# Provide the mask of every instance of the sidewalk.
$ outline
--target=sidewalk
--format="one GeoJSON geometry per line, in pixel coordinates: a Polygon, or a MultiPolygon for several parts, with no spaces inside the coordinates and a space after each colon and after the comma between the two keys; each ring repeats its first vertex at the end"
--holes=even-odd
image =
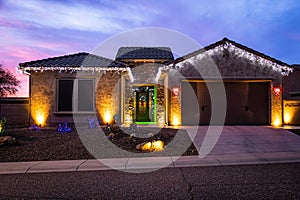
{"type": "Polygon", "coordinates": [[[177,157],[159,157],[137,158],[126,158],[91,160],[73,160],[51,161],[20,162],[12,162],[0,163],[0,174],[29,173],[54,172],[67,172],[103,170],[111,170],[113,169],[131,172],[138,171],[142,169],[158,169],[164,167],[187,167],[210,166],[238,165],[247,164],[258,164],[279,163],[300,162],[300,157],[298,152],[294,152],[290,153],[266,153],[258,155],[250,153],[248,154],[220,155],[209,155],[202,159],[197,156],[183,156],[179,158],[177,157]]]}
{"type": "Polygon", "coordinates": [[[269,127],[239,126],[224,127],[220,136],[214,145],[216,135],[208,135],[207,132],[208,127],[181,127],[188,130],[189,134],[199,153],[202,147],[211,146],[213,147],[209,154],[203,158],[199,158],[199,156],[165,157],[127,158],[92,160],[73,160],[51,161],[19,162],[12,162],[0,163],[0,174],[27,173],[54,172],[59,172],[105,170],[111,170],[113,169],[132,172],[148,171],[145,169],[157,169],[167,167],[185,167],[208,166],[240,165],[247,164],[257,164],[280,163],[300,162],[300,137],[283,129],[277,129],[269,127]]]}

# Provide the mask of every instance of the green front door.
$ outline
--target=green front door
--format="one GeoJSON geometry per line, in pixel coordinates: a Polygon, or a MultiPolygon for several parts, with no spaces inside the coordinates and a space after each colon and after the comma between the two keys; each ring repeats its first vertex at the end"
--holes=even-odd
{"type": "Polygon", "coordinates": [[[156,114],[156,87],[154,86],[142,86],[138,87],[135,87],[135,121],[138,122],[155,122],[156,114]]]}

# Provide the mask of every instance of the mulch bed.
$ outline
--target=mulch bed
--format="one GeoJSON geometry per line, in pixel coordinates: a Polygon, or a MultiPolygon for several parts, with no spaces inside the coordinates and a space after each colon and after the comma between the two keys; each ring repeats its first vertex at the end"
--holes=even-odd
{"type": "MultiPolygon", "coordinates": [[[[23,129],[7,129],[4,135],[9,135],[16,138],[16,144],[12,145],[0,145],[0,162],[38,161],[53,160],[65,160],[88,159],[93,159],[95,158],[84,146],[78,134],[74,128],[68,133],[60,133],[55,129],[43,129],[39,131],[30,130],[25,128],[23,129]]],[[[114,145],[126,151],[135,153],[138,155],[142,155],[147,156],[147,153],[141,151],[136,149],[136,145],[143,142],[157,140],[162,140],[166,145],[170,143],[178,133],[179,135],[176,145],[182,146],[186,144],[187,141],[191,143],[190,147],[182,154],[185,155],[199,155],[195,147],[191,142],[185,130],[168,129],[164,128],[163,129],[153,128],[138,128],[135,137],[131,137],[122,130],[121,129],[113,130],[104,128],[104,133],[99,130],[85,128],[86,133],[97,131],[104,136],[103,137],[108,138],[114,145]],[[150,132],[153,133],[153,137],[146,137],[150,132]],[[113,137],[106,137],[113,132],[113,137]],[[142,138],[138,137],[142,135],[142,138]],[[182,141],[184,142],[177,142],[182,141]]],[[[150,156],[182,156],[180,155],[176,155],[164,154],[164,152],[169,152],[167,148],[157,154],[150,156]]],[[[112,158],[119,157],[119,155],[106,155],[106,158],[112,158]]]]}

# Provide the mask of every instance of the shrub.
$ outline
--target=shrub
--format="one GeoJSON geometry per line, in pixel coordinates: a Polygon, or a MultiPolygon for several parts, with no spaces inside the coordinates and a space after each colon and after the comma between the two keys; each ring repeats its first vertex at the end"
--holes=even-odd
{"type": "Polygon", "coordinates": [[[2,118],[0,121],[0,135],[4,135],[3,134],[5,130],[5,125],[7,120],[5,119],[7,118],[2,118]]]}

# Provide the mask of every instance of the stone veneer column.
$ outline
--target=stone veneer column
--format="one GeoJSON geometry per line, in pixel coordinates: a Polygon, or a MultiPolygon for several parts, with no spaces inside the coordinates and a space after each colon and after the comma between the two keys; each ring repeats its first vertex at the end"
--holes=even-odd
{"type": "Polygon", "coordinates": [[[104,124],[108,123],[112,123],[114,115],[118,115],[120,118],[120,99],[121,101],[120,93],[120,89],[121,75],[119,74],[115,74],[114,72],[113,76],[111,73],[107,72],[106,74],[102,74],[101,78],[98,80],[96,91],[96,109],[100,118],[102,123],[104,124]]]}
{"type": "Polygon", "coordinates": [[[166,113],[165,104],[165,93],[164,95],[165,89],[164,82],[163,80],[158,82],[160,83],[157,86],[157,94],[156,115],[156,120],[159,125],[164,125],[166,123],[165,120],[165,111],[166,113]]]}
{"type": "Polygon", "coordinates": [[[56,105],[56,83],[55,72],[50,71],[40,72],[36,72],[32,71],[30,76],[31,82],[30,81],[31,86],[30,95],[30,113],[31,117],[30,120],[30,124],[35,124],[44,126],[50,124],[48,123],[52,123],[54,116],[53,112],[55,111],[56,105]]]}
{"type": "Polygon", "coordinates": [[[282,88],[280,94],[279,96],[276,96],[273,90],[273,88],[279,86],[281,89],[281,85],[277,85],[273,83],[271,87],[271,125],[277,126],[281,126],[283,121],[282,118],[282,88]]]}

